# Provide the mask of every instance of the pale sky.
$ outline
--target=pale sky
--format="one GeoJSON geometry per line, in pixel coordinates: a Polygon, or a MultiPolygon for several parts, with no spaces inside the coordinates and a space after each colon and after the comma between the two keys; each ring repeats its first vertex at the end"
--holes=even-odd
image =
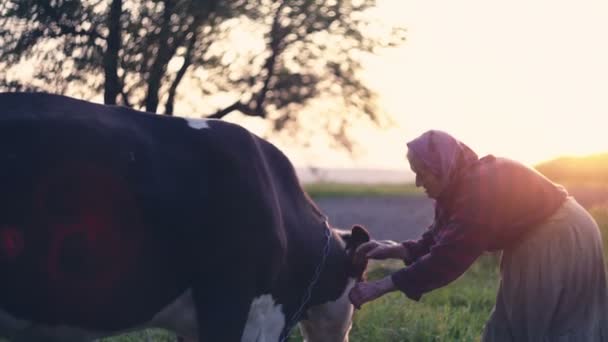
{"type": "Polygon", "coordinates": [[[461,139],[481,155],[489,153],[512,158],[531,164],[563,155],[608,152],[608,0],[515,0],[505,1],[471,0],[446,1],[432,0],[378,0],[380,4],[378,11],[386,21],[407,26],[407,40],[404,45],[371,60],[367,70],[370,83],[381,95],[381,106],[397,120],[398,126],[387,132],[377,132],[365,127],[361,129],[361,141],[367,148],[366,155],[357,161],[333,154],[321,146],[316,150],[307,152],[281,145],[296,164],[306,164],[308,159],[325,166],[406,168],[404,143],[428,129],[442,129],[461,139]]]}
{"type": "MultiPolygon", "coordinates": [[[[314,141],[311,149],[298,148],[278,138],[272,139],[297,166],[354,167],[407,169],[405,143],[429,129],[445,130],[463,141],[481,155],[491,153],[533,164],[563,155],[582,155],[608,151],[608,0],[442,0],[378,0],[377,17],[387,22],[407,27],[407,40],[401,47],[387,51],[370,59],[366,65],[366,80],[380,95],[380,105],[397,123],[396,127],[383,132],[363,124],[355,130],[359,144],[365,149],[360,158],[354,161],[347,155],[334,152],[324,140],[314,141]]],[[[261,135],[267,125],[260,119],[231,114],[225,119],[240,123],[261,135]]]]}

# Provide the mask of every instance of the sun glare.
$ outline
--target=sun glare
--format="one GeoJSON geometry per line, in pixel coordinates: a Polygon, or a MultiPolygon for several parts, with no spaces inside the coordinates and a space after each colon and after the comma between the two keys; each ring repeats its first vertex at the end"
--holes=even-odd
{"type": "Polygon", "coordinates": [[[376,135],[378,139],[365,139],[372,154],[380,153],[395,159],[403,155],[404,142],[430,129],[441,129],[453,134],[483,155],[489,153],[509,157],[532,164],[564,155],[588,155],[608,150],[605,128],[608,123],[608,101],[604,100],[608,89],[608,47],[604,43],[608,27],[604,14],[608,12],[608,3],[600,1],[566,2],[540,1],[532,3],[523,0],[500,3],[470,0],[456,2],[383,0],[379,2],[385,20],[408,27],[407,40],[402,47],[389,51],[369,61],[368,78],[380,94],[382,103],[388,112],[400,123],[393,131],[376,135]]]}

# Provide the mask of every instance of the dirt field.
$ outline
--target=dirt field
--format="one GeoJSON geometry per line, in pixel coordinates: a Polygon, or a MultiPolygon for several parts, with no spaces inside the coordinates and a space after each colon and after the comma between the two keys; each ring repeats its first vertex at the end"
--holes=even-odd
{"type": "Polygon", "coordinates": [[[354,224],[360,224],[366,227],[375,239],[389,239],[397,241],[417,238],[428,226],[432,221],[433,211],[432,202],[424,196],[389,196],[385,197],[365,197],[323,198],[314,200],[329,218],[332,225],[338,227],[348,229],[354,224]]]}

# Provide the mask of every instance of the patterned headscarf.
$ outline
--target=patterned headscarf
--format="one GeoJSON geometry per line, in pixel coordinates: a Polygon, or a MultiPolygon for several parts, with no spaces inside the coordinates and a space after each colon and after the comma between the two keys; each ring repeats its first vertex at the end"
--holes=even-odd
{"type": "Polygon", "coordinates": [[[429,130],[417,138],[407,143],[407,147],[414,156],[428,167],[434,175],[440,179],[443,190],[462,169],[470,165],[478,160],[477,154],[466,145],[453,137],[447,133],[436,130],[429,130]]]}

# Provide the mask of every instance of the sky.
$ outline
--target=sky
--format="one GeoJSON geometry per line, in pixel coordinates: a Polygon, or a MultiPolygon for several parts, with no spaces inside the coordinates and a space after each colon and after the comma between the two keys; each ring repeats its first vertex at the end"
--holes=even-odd
{"type": "Polygon", "coordinates": [[[383,52],[366,62],[365,76],[372,88],[379,93],[381,107],[395,119],[397,125],[390,130],[380,131],[367,126],[357,128],[359,141],[365,148],[363,155],[356,161],[318,145],[314,151],[307,151],[277,142],[297,165],[312,164],[330,167],[407,168],[405,143],[429,129],[441,129],[454,135],[482,155],[490,153],[533,164],[564,155],[585,155],[608,151],[608,0],[513,0],[509,1],[477,0],[444,1],[434,0],[379,0],[376,14],[384,21],[407,27],[407,41],[399,48],[383,52]]]}
{"type": "MultiPolygon", "coordinates": [[[[450,133],[471,147],[480,155],[491,154],[515,159],[530,165],[565,155],[586,155],[608,151],[608,0],[457,0],[378,0],[374,15],[385,23],[404,26],[407,30],[405,43],[400,47],[383,51],[365,61],[364,76],[371,88],[378,92],[380,108],[394,119],[395,126],[384,131],[362,123],[353,129],[361,152],[354,158],[345,153],[332,150],[329,143],[322,139],[315,140],[310,148],[299,147],[284,139],[270,137],[298,167],[311,166],[339,168],[363,168],[408,169],[405,143],[429,129],[439,129],[450,133]]],[[[242,116],[235,112],[224,119],[239,123],[262,136],[268,125],[260,119],[242,116]]],[[[244,35],[242,42],[252,40],[244,35]]]]}

